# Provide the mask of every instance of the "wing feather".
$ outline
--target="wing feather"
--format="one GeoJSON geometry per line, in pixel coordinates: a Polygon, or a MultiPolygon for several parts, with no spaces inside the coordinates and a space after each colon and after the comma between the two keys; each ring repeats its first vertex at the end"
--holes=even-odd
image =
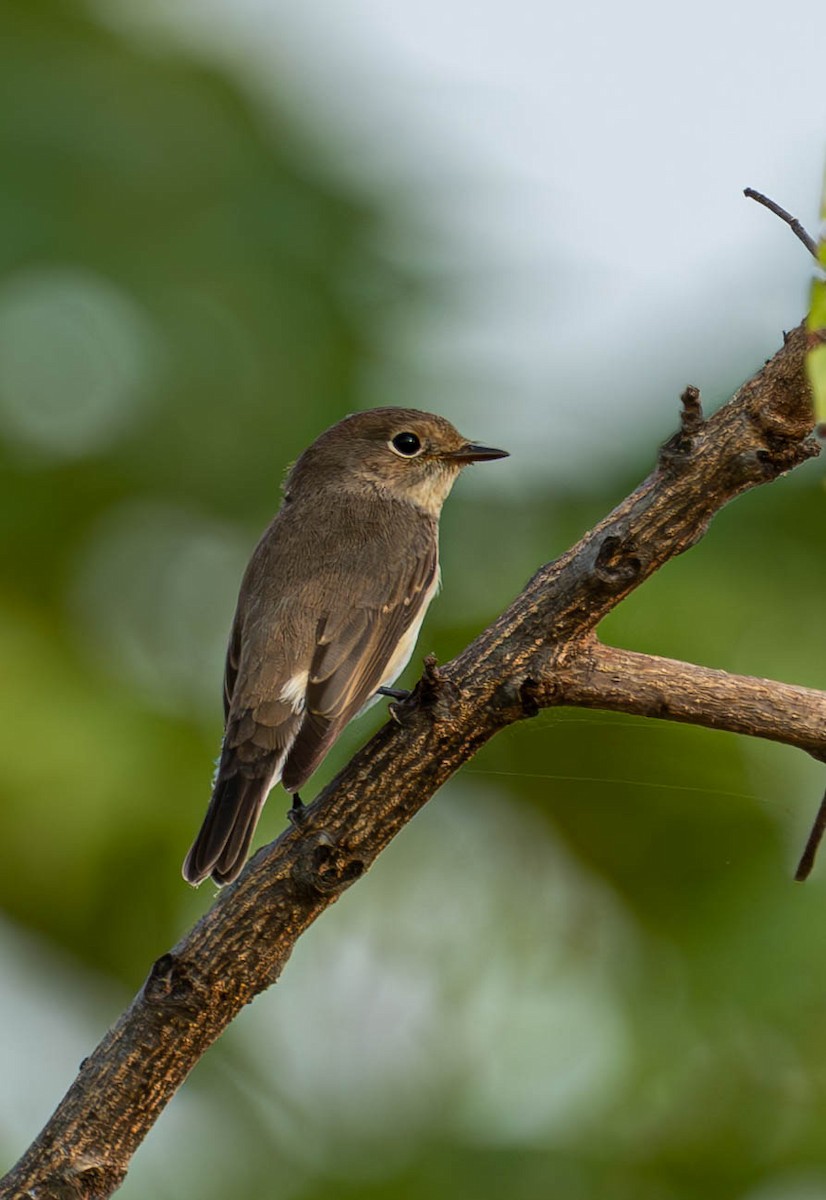
{"type": "Polygon", "coordinates": [[[404,635],[421,618],[423,606],[438,577],[438,547],[434,538],[427,540],[418,556],[414,559],[401,587],[395,589],[392,602],[358,609],[331,638],[327,621],[320,627],[308,680],[305,717],[282,770],[282,781],[288,790],[297,792],[315,770],[344,727],[364,706],[380,685],[404,635]]]}

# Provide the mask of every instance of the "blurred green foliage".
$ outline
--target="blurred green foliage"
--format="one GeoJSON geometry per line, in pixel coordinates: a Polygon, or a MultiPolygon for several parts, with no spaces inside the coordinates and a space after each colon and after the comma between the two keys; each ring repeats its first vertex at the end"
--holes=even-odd
{"type": "MultiPolygon", "coordinates": [[[[210,901],[184,888],[178,866],[202,815],[219,736],[222,645],[243,560],[277,503],[282,469],[320,430],[360,404],[359,380],[373,353],[371,313],[424,285],[389,269],[370,244],[385,214],[337,189],[292,131],[257,112],[233,82],[172,50],[126,43],[69,2],[10,0],[0,8],[0,358],[0,603],[3,867],[0,900],[8,926],[37,935],[60,991],[68,958],[83,969],[90,1012],[128,999],[151,964],[210,901]]],[[[307,975],[306,997],[329,989],[329,960],[394,898],[395,923],[371,928],[377,994],[395,978],[411,1004],[418,980],[442,981],[427,1040],[411,1040],[406,1068],[395,1070],[363,1003],[340,1003],[326,1023],[290,1008],[289,977],[254,1009],[274,1022],[270,1034],[244,1017],[204,1061],[160,1125],[191,1124],[173,1143],[156,1130],[136,1160],[123,1194],[189,1194],[249,1196],[415,1200],[418,1196],[671,1198],[793,1195],[801,1180],[826,1195],[826,1040],[823,882],[796,889],[789,880],[823,781],[821,770],[790,751],[689,728],[569,711],[547,713],[496,738],[434,804],[458,815],[449,829],[423,814],[421,844],[409,834],[307,939],[310,957],[327,924],[336,933],[307,975]],[[574,1127],[551,1120],[514,1134],[506,1103],[483,1137],[472,1118],[487,1054],[484,1041],[446,1081],[428,1066],[467,1025],[498,955],[502,994],[490,1028],[519,1027],[520,996],[548,997],[569,973],[625,1046],[589,1117],[588,1091],[574,1127]],[[283,1026],[285,1004],[293,1032],[334,1050],[361,1036],[379,1047],[372,1094],[376,1113],[406,1092],[419,1123],[382,1131],[383,1157],[365,1129],[349,1129],[346,1151],[323,1158],[295,1115],[297,1086],[263,1070],[258,1054],[283,1026]],[[492,908],[472,938],[458,921],[448,960],[474,940],[481,955],[457,975],[430,964],[431,943],[462,897],[446,870],[414,908],[414,884],[445,839],[492,908]],[[546,848],[519,890],[523,844],[504,870],[496,838],[474,843],[474,796],[485,794],[546,848]],[[545,871],[561,892],[529,918],[545,871]],[[163,1145],[163,1170],[151,1164],[152,1145],[163,1145]]],[[[725,510],[700,546],[662,572],[605,621],[605,640],[735,670],[824,687],[822,490],[816,465],[725,510]]],[[[444,591],[427,623],[419,649],[451,657],[513,596],[536,567],[578,536],[649,469],[662,428],[634,461],[574,498],[535,484],[514,500],[468,499],[460,486],[443,519],[444,591]]],[[[44,1047],[31,1079],[44,1118],[72,1076],[44,1047]]],[[[12,1112],[19,1083],[5,1068],[22,1014],[6,1013],[0,1049],[0,1115],[12,1112]]],[[[379,716],[352,727],[318,776],[322,783],[367,736],[379,716]]],[[[274,796],[262,827],[268,837],[282,826],[284,805],[274,796]]],[[[7,1162],[24,1148],[10,1125],[0,1135],[7,1162]]],[[[342,1112],[358,1089],[341,1066],[342,1112]]],[[[504,1059],[503,1075],[518,1091],[520,1070],[504,1059]]],[[[346,980],[368,976],[357,955],[346,980]]]]}

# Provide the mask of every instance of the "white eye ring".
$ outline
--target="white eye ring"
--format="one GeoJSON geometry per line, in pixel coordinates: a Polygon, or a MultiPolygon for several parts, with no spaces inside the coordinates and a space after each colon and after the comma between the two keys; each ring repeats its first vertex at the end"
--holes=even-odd
{"type": "Polygon", "coordinates": [[[418,456],[424,450],[418,435],[410,431],[406,430],[398,433],[387,443],[389,449],[400,457],[410,459],[418,456]]]}

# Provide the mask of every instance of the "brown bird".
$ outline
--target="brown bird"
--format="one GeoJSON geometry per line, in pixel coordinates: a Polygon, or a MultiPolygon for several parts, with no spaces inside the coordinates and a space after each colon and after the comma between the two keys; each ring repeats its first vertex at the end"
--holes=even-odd
{"type": "Polygon", "coordinates": [[[224,690],[225,734],[207,815],[182,868],[185,880],[196,885],[209,875],[221,886],[233,881],[242,870],[266,796],[278,781],[294,796],[292,815],[300,816],[300,792],[348,722],[388,688],[409,662],[427,608],[439,586],[438,523],[442,506],[462,468],[473,462],[507,457],[507,452],[468,442],[446,419],[414,409],[383,408],[352,414],[326,431],[300,456],[287,477],[281,508],[257,545],[242,581],[226,659],[224,690]]]}

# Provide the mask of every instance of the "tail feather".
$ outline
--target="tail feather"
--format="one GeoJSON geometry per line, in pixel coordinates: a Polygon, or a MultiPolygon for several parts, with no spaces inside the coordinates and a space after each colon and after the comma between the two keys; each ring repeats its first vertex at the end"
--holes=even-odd
{"type": "Polygon", "coordinates": [[[236,820],[224,847],[211,872],[213,880],[220,886],[231,883],[238,875],[245,864],[254,832],[267,797],[267,790],[262,788],[256,801],[252,798],[252,803],[244,805],[243,809],[238,812],[236,820]]]}
{"type": "Polygon", "coordinates": [[[210,874],[220,886],[235,879],[242,869],[257,822],[271,785],[270,779],[250,778],[237,772],[217,781],[202,826],[184,862],[182,871],[184,879],[192,885],[198,885],[210,874]]]}

